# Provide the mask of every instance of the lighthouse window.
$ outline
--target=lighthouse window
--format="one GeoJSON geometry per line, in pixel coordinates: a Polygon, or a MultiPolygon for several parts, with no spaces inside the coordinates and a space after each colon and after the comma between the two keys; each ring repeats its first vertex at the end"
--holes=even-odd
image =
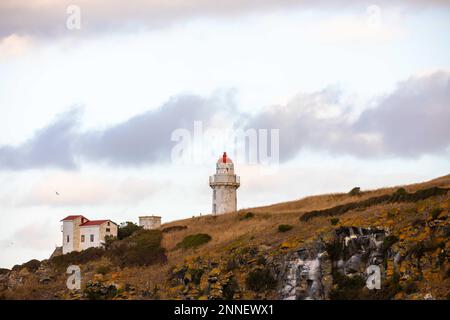
{"type": "Polygon", "coordinates": [[[216,213],[216,204],[213,204],[213,213],[216,213]]]}
{"type": "Polygon", "coordinates": [[[213,198],[215,201],[216,197],[216,190],[213,190],[213,198]]]}
{"type": "Polygon", "coordinates": [[[69,241],[69,235],[67,235],[67,244],[69,241]]]}

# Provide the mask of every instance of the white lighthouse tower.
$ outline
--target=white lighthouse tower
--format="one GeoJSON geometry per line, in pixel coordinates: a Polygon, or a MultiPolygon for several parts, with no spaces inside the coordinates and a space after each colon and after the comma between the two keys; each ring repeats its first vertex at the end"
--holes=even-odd
{"type": "Polygon", "coordinates": [[[228,158],[226,152],[224,152],[222,157],[219,158],[216,164],[216,174],[209,177],[209,186],[213,189],[212,212],[213,215],[236,211],[237,209],[237,202],[236,191],[240,184],[239,176],[236,176],[234,172],[234,166],[232,160],[228,158]]]}

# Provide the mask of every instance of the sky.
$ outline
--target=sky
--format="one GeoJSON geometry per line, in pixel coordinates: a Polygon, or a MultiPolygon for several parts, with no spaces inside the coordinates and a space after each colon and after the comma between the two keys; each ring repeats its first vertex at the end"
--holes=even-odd
{"type": "Polygon", "coordinates": [[[238,209],[303,198],[309,195],[348,191],[355,186],[367,189],[426,181],[449,173],[450,147],[450,4],[446,1],[343,1],[249,0],[131,1],[2,0],[0,4],[0,267],[8,268],[34,258],[46,259],[61,242],[60,220],[71,214],[82,214],[90,219],[108,218],[116,222],[137,221],[140,215],[161,215],[164,222],[210,213],[212,193],[207,177],[215,173],[215,162],[224,150],[229,153],[241,182],[238,192],[238,209]],[[251,161],[250,151],[241,157],[235,144],[229,144],[229,132],[253,132],[257,134],[256,161],[251,161]],[[265,163],[261,131],[267,132],[269,149],[265,163]]]}

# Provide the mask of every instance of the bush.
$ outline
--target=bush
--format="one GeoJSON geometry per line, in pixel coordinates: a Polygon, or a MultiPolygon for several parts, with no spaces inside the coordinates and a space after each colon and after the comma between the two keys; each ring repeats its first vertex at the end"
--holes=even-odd
{"type": "Polygon", "coordinates": [[[124,222],[126,223],[121,223],[118,229],[118,234],[117,238],[120,240],[124,239],[131,236],[133,234],[137,231],[142,229],[142,227],[141,227],[136,224],[132,222],[124,222]]]}
{"type": "Polygon", "coordinates": [[[363,277],[359,276],[348,277],[338,272],[333,272],[333,280],[334,288],[330,291],[329,296],[331,300],[353,300],[361,298],[362,290],[365,286],[366,283],[363,277]]]}
{"type": "Polygon", "coordinates": [[[278,226],[278,231],[281,232],[286,232],[292,229],[293,227],[292,225],[286,224],[282,224],[278,226]]]}
{"type": "Polygon", "coordinates": [[[239,220],[245,220],[250,219],[254,217],[254,214],[252,212],[249,212],[245,213],[246,214],[240,216],[239,220]]]}
{"type": "Polygon", "coordinates": [[[102,266],[97,267],[96,272],[97,274],[101,274],[104,275],[110,272],[110,267],[106,265],[102,265],[102,266]]]}
{"type": "Polygon", "coordinates": [[[225,300],[232,300],[234,296],[235,292],[239,291],[239,287],[238,283],[234,277],[231,277],[228,282],[228,283],[223,286],[223,296],[225,300]]]}
{"type": "Polygon", "coordinates": [[[163,228],[162,231],[163,233],[167,233],[171,232],[180,231],[188,228],[186,227],[188,226],[176,225],[175,226],[171,226],[163,228]]]}
{"type": "Polygon", "coordinates": [[[333,225],[333,226],[338,224],[339,220],[339,218],[331,218],[330,221],[331,225],[333,225]]]}
{"type": "Polygon", "coordinates": [[[410,294],[414,293],[418,291],[418,287],[416,283],[412,281],[406,281],[408,282],[404,285],[403,290],[405,293],[410,294]]]}
{"type": "Polygon", "coordinates": [[[400,194],[396,192],[390,195],[388,194],[370,198],[362,201],[349,203],[321,210],[315,210],[304,213],[299,219],[302,221],[307,221],[313,218],[318,217],[336,216],[341,215],[351,210],[362,210],[372,206],[384,203],[403,202],[415,202],[427,199],[428,198],[447,194],[449,188],[432,187],[432,188],[419,190],[413,193],[400,194]]]}
{"type": "Polygon", "coordinates": [[[30,272],[35,272],[40,266],[40,261],[35,259],[33,259],[21,265],[16,265],[11,269],[14,271],[19,271],[24,268],[25,268],[30,272]]]}
{"type": "Polygon", "coordinates": [[[274,289],[276,286],[276,280],[272,274],[269,269],[265,268],[263,269],[256,269],[250,272],[246,279],[246,284],[249,289],[256,292],[260,292],[274,289]]]}
{"type": "Polygon", "coordinates": [[[388,235],[390,236],[385,237],[383,241],[383,249],[386,250],[387,250],[392,247],[392,245],[399,241],[399,238],[397,236],[393,235],[388,235]]]}
{"type": "Polygon", "coordinates": [[[355,187],[349,192],[347,193],[351,196],[359,196],[361,193],[360,187],[355,187]]]}
{"type": "Polygon", "coordinates": [[[201,233],[197,234],[191,235],[185,237],[181,242],[177,244],[177,248],[181,248],[185,249],[192,248],[199,246],[208,242],[212,239],[210,235],[201,233]]]}
{"type": "Polygon", "coordinates": [[[395,192],[395,194],[399,196],[403,196],[407,194],[407,192],[405,188],[401,187],[402,188],[398,188],[395,192]]]}
{"type": "Polygon", "coordinates": [[[101,248],[89,248],[79,252],[74,251],[63,255],[53,257],[48,261],[56,267],[61,268],[66,267],[70,265],[75,265],[82,264],[99,259],[105,254],[105,250],[101,248]]]}
{"type": "Polygon", "coordinates": [[[165,254],[165,249],[161,247],[162,233],[160,230],[140,230],[131,236],[123,240],[117,242],[107,251],[107,255],[110,259],[121,267],[128,266],[145,266],[159,263],[163,263],[167,261],[167,258],[165,254]]]}
{"type": "Polygon", "coordinates": [[[438,218],[440,214],[443,210],[440,208],[434,208],[431,212],[431,216],[433,220],[439,219],[438,218]]]}

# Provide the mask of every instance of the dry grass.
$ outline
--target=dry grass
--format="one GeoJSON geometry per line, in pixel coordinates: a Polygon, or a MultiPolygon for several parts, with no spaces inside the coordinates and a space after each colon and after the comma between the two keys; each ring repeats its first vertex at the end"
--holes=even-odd
{"type": "MultiPolygon", "coordinates": [[[[182,255],[212,253],[222,248],[244,240],[248,243],[262,243],[266,241],[272,244],[285,240],[293,235],[300,241],[320,232],[325,232],[332,229],[329,218],[316,218],[306,223],[299,222],[299,215],[310,210],[324,209],[351,202],[364,200],[376,196],[392,193],[400,187],[404,188],[410,193],[418,190],[435,186],[444,187],[450,187],[450,174],[427,182],[403,186],[398,186],[367,191],[363,191],[360,196],[350,196],[344,193],[313,196],[294,201],[286,202],[267,206],[252,208],[217,216],[209,215],[171,222],[163,225],[163,227],[178,225],[186,225],[187,229],[164,234],[162,244],[168,251],[170,261],[178,260],[182,255]],[[198,249],[185,251],[175,248],[177,243],[181,241],[185,236],[196,233],[206,233],[212,236],[212,240],[198,249]],[[276,231],[279,224],[289,224],[295,227],[284,235],[276,231]],[[255,217],[241,221],[238,216],[247,212],[253,212],[255,217]]],[[[357,211],[348,214],[357,215],[362,213],[357,211]]],[[[385,206],[376,206],[378,211],[385,206]]]]}

